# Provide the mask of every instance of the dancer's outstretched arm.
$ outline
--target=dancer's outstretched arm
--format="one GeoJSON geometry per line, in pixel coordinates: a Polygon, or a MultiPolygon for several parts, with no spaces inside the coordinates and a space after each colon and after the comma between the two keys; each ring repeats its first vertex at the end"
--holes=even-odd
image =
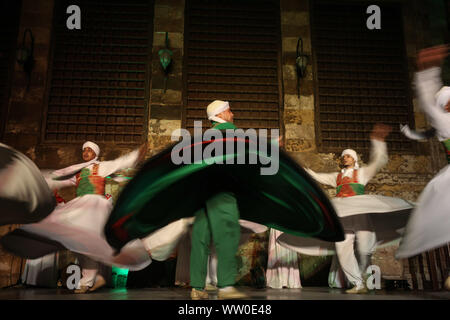
{"type": "Polygon", "coordinates": [[[400,132],[406,137],[412,140],[425,140],[431,138],[435,135],[436,131],[434,128],[424,131],[418,131],[410,129],[409,125],[404,125],[400,124],[400,132]]]}
{"type": "Polygon", "coordinates": [[[388,160],[387,147],[385,139],[392,129],[391,127],[386,125],[380,124],[376,124],[370,136],[371,140],[371,158],[369,164],[366,166],[361,168],[359,175],[358,174],[359,183],[366,185],[379,171],[383,167],[387,164],[388,160]]]}
{"type": "Polygon", "coordinates": [[[138,163],[144,159],[147,148],[147,143],[140,146],[140,148],[133,151],[125,155],[114,160],[100,162],[98,174],[103,177],[105,177],[118,171],[127,168],[131,168],[135,167],[138,163]]]}
{"type": "Polygon", "coordinates": [[[338,186],[337,185],[336,181],[338,174],[338,172],[330,173],[317,173],[310,169],[305,167],[305,171],[309,174],[318,182],[322,184],[327,185],[334,187],[338,186]]]}

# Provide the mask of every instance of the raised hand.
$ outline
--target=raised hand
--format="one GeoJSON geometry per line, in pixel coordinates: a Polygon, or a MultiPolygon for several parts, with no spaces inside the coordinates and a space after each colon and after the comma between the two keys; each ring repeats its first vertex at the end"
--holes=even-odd
{"type": "Polygon", "coordinates": [[[379,123],[378,123],[376,124],[375,124],[371,133],[370,138],[375,140],[384,141],[385,141],[385,139],[389,134],[392,130],[392,128],[391,126],[379,123]]]}
{"type": "Polygon", "coordinates": [[[417,57],[417,67],[419,71],[429,68],[441,65],[448,54],[448,50],[449,48],[447,44],[445,45],[440,45],[425,49],[419,51],[417,57]]]}

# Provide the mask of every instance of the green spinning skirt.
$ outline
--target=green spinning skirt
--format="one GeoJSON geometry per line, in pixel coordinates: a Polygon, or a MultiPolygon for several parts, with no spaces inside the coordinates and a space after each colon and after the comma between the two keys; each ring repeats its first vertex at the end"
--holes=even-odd
{"type": "MultiPolygon", "coordinates": [[[[322,240],[334,242],[344,240],[343,230],[338,218],[327,196],[306,172],[286,153],[280,150],[279,155],[279,169],[275,175],[261,175],[261,168],[268,166],[266,161],[276,159],[276,154],[270,156],[251,147],[249,140],[245,140],[245,152],[226,152],[225,143],[231,140],[236,144],[243,141],[235,138],[220,139],[223,143],[223,154],[217,152],[201,161],[189,164],[174,164],[171,155],[172,151],[181,150],[175,143],[147,161],[132,180],[128,183],[120,195],[105,227],[106,239],[111,246],[118,250],[131,240],[144,237],[176,220],[194,216],[195,212],[204,206],[207,199],[218,192],[233,192],[237,199],[241,219],[251,221],[295,235],[305,237],[314,237],[322,240]],[[220,164],[213,160],[236,159],[245,154],[246,163],[252,155],[258,155],[258,160],[255,164],[220,164]]],[[[183,152],[194,155],[194,148],[206,149],[212,141],[197,141],[193,139],[183,148],[183,152]]],[[[269,141],[266,150],[271,150],[269,141]]]]}

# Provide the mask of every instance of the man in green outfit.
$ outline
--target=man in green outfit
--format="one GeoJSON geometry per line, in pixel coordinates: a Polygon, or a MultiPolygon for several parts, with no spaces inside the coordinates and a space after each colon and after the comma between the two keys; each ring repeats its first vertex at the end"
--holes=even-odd
{"type": "MultiPolygon", "coordinates": [[[[217,287],[219,288],[218,299],[239,299],[248,298],[245,294],[239,291],[234,287],[237,270],[236,252],[238,248],[240,237],[239,211],[237,201],[233,193],[228,191],[224,187],[224,191],[217,193],[209,198],[206,202],[204,207],[196,212],[192,236],[192,249],[190,259],[190,276],[192,289],[191,296],[192,300],[207,299],[209,294],[204,290],[207,273],[208,260],[210,241],[212,240],[216,250],[218,262],[217,267],[217,287]]],[[[213,128],[218,130],[237,129],[233,122],[233,114],[230,109],[228,102],[217,100],[208,105],[207,110],[208,119],[212,121],[213,128]]]]}

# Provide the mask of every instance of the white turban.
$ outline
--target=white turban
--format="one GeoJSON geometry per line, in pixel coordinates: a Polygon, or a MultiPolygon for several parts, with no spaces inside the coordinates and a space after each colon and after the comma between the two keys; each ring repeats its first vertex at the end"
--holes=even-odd
{"type": "Polygon", "coordinates": [[[450,87],[446,86],[444,86],[437,92],[435,96],[437,105],[442,109],[444,109],[444,108],[450,99],[450,87]]]}
{"type": "Polygon", "coordinates": [[[96,160],[98,157],[100,153],[100,149],[98,145],[93,142],[89,141],[87,141],[83,144],[82,149],[83,150],[87,147],[91,148],[94,152],[95,152],[96,156],[94,160],[96,160]]]}
{"type": "Polygon", "coordinates": [[[207,115],[209,120],[214,121],[221,123],[225,123],[227,121],[215,116],[228,109],[229,109],[229,102],[226,101],[216,100],[214,101],[208,105],[207,110],[207,115]]]}
{"type": "Polygon", "coordinates": [[[346,149],[342,152],[341,157],[345,156],[343,155],[348,155],[352,157],[355,161],[355,163],[354,168],[357,169],[359,168],[358,161],[358,157],[356,151],[355,151],[352,149],[346,149]]]}

